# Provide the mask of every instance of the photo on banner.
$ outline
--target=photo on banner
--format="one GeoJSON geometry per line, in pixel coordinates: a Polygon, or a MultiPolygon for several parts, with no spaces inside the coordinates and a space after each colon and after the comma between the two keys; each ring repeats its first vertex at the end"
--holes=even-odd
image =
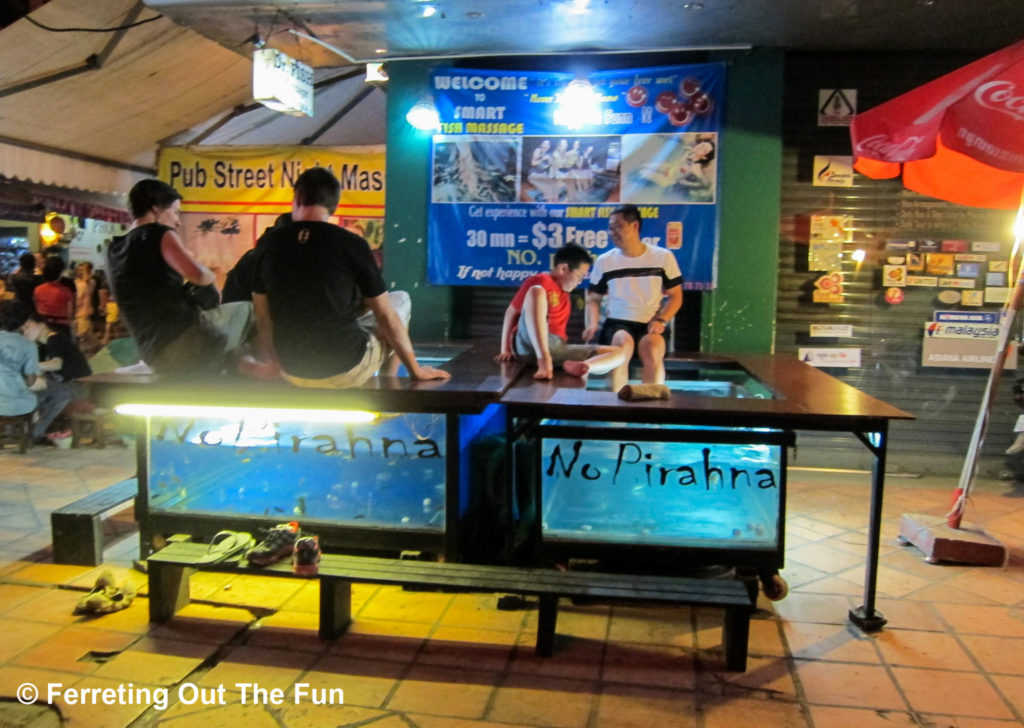
{"type": "Polygon", "coordinates": [[[529,276],[549,269],[553,252],[569,241],[580,244],[596,256],[613,249],[607,219],[620,204],[637,204],[643,217],[641,237],[647,244],[669,248],[677,257],[687,290],[707,290],[715,287],[719,220],[718,170],[726,74],[724,63],[598,71],[582,79],[566,73],[440,68],[431,72],[431,89],[440,120],[440,131],[432,137],[431,192],[428,214],[428,280],[435,285],[516,285],[529,276]]]}

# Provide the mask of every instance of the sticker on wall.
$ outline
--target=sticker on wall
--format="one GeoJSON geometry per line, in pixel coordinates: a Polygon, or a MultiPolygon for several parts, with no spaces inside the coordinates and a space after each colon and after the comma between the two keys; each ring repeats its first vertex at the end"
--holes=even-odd
{"type": "Polygon", "coordinates": [[[948,311],[938,310],[933,313],[933,321],[940,323],[962,323],[975,324],[998,325],[1000,314],[996,312],[976,312],[948,311]]]}
{"type": "Polygon", "coordinates": [[[938,278],[934,276],[927,276],[907,275],[907,286],[936,287],[938,286],[938,278]]]}
{"type": "Polygon", "coordinates": [[[997,253],[1001,251],[1002,247],[1001,243],[995,242],[976,241],[971,243],[971,251],[980,253],[984,252],[989,253],[997,253]]]}
{"type": "Polygon", "coordinates": [[[964,240],[943,240],[941,243],[941,248],[943,252],[948,252],[959,253],[966,252],[968,249],[968,243],[964,240]]]}
{"type": "Polygon", "coordinates": [[[964,288],[971,289],[975,288],[975,280],[972,278],[943,278],[939,280],[939,288],[964,288]]]}
{"type": "Polygon", "coordinates": [[[945,275],[951,275],[953,272],[954,260],[953,255],[944,253],[927,253],[925,257],[926,273],[940,276],[945,275]]]}
{"type": "Polygon", "coordinates": [[[950,289],[940,292],[937,297],[940,302],[947,305],[953,305],[959,303],[962,297],[962,293],[959,291],[950,289]]]}
{"type": "Polygon", "coordinates": [[[1009,264],[1007,260],[992,260],[988,262],[988,272],[1003,272],[1005,273],[1009,271],[1009,264]]]}
{"type": "Polygon", "coordinates": [[[983,254],[963,253],[957,253],[954,257],[956,262],[973,262],[984,263],[988,261],[988,256],[983,254]]]}
{"type": "Polygon", "coordinates": [[[832,272],[822,276],[815,281],[815,287],[812,300],[816,303],[842,303],[843,299],[843,291],[842,274],[838,272],[832,272]]]}
{"type": "Polygon", "coordinates": [[[816,367],[861,367],[861,348],[798,348],[798,356],[801,361],[816,367]]]}
{"type": "Polygon", "coordinates": [[[918,252],[929,253],[938,253],[941,249],[941,241],[928,239],[914,240],[914,247],[918,252]]]}
{"type": "Polygon", "coordinates": [[[907,273],[907,269],[905,265],[885,265],[883,268],[883,286],[888,287],[902,287],[906,285],[907,273]]]}
{"type": "Polygon", "coordinates": [[[997,287],[1003,287],[1007,285],[1007,276],[1005,272],[997,271],[990,271],[986,274],[986,278],[985,280],[986,286],[997,287]]]}
{"type": "Polygon", "coordinates": [[[984,303],[984,291],[980,290],[964,290],[961,295],[961,304],[965,306],[976,306],[981,307],[984,303]]]}
{"type": "Polygon", "coordinates": [[[908,272],[922,272],[925,268],[924,256],[919,253],[908,253],[906,257],[906,263],[908,272]]]}
{"type": "Polygon", "coordinates": [[[902,303],[904,300],[904,290],[900,287],[889,287],[885,293],[885,299],[887,303],[894,305],[902,303]]]}
{"type": "Polygon", "coordinates": [[[808,256],[808,269],[814,271],[830,271],[839,269],[841,265],[840,259],[843,242],[852,242],[852,217],[844,215],[810,215],[810,222],[808,256]]]}
{"type": "Polygon", "coordinates": [[[972,262],[956,262],[956,276],[963,278],[977,278],[980,273],[980,264],[972,262]]]}
{"type": "Polygon", "coordinates": [[[853,156],[814,155],[812,185],[828,187],[853,187],[853,156]]]}
{"type": "Polygon", "coordinates": [[[853,338],[853,326],[841,324],[811,324],[809,328],[809,336],[813,338],[853,338]]]}
{"type": "Polygon", "coordinates": [[[850,126],[853,118],[857,111],[857,89],[818,89],[818,126],[850,126]]]}
{"type": "Polygon", "coordinates": [[[1009,298],[1010,290],[1008,287],[986,287],[984,291],[984,303],[1004,304],[1009,298]]]}

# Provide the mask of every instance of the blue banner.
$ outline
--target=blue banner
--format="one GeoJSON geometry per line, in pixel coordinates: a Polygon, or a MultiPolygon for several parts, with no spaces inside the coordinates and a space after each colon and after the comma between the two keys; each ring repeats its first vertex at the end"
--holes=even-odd
{"type": "Polygon", "coordinates": [[[724,63],[594,72],[584,80],[567,73],[500,71],[473,69],[434,69],[430,84],[440,119],[440,133],[433,135],[431,199],[428,216],[428,280],[445,285],[517,285],[532,274],[548,270],[554,249],[573,241],[597,256],[613,247],[606,223],[613,209],[628,202],[640,207],[643,217],[641,236],[644,242],[674,251],[687,289],[703,290],[715,287],[718,237],[718,158],[725,83],[724,63]]]}

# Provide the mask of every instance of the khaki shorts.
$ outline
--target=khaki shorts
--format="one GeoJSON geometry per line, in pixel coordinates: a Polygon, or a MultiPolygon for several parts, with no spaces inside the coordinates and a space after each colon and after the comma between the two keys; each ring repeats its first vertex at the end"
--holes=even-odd
{"type": "MultiPolygon", "coordinates": [[[[586,360],[598,354],[598,346],[583,344],[571,345],[556,335],[548,333],[548,346],[554,366],[559,366],[569,360],[586,360]]],[[[513,344],[513,351],[519,358],[527,362],[536,363],[536,354],[523,325],[517,329],[513,344]]]]}
{"type": "MultiPolygon", "coordinates": [[[[362,360],[348,371],[320,379],[309,379],[290,375],[282,371],[282,377],[295,386],[309,388],[340,389],[360,386],[374,376],[392,353],[391,349],[379,336],[376,319],[370,311],[358,318],[356,323],[368,334],[368,342],[362,360]]],[[[388,293],[390,302],[406,328],[411,317],[411,300],[405,291],[393,291],[388,293]]]]}

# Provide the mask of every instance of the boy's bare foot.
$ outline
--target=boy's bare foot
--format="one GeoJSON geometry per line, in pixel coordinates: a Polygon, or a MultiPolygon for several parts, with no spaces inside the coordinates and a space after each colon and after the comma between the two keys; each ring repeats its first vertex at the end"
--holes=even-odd
{"type": "Polygon", "coordinates": [[[571,360],[563,363],[562,367],[565,372],[573,376],[581,378],[586,376],[589,372],[590,368],[585,362],[571,360]]]}
{"type": "Polygon", "coordinates": [[[534,379],[541,380],[551,380],[553,377],[553,371],[539,366],[533,377],[534,379]]]}

